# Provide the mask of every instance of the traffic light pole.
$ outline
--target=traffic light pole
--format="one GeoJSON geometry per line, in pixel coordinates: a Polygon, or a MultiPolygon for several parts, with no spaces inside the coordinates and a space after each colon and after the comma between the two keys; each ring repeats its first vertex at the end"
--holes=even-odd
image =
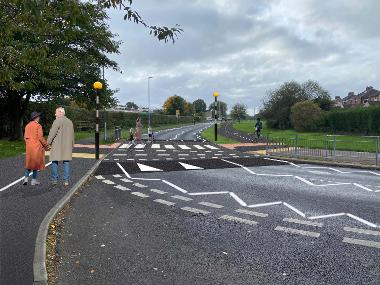
{"type": "Polygon", "coordinates": [[[98,161],[99,157],[99,102],[98,89],[96,89],[96,123],[95,140],[95,148],[96,154],[95,152],[95,157],[98,161]]]}

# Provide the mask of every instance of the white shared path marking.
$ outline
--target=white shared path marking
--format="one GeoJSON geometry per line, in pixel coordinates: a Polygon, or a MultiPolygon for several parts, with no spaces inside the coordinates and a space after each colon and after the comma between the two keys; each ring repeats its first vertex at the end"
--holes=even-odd
{"type": "Polygon", "coordinates": [[[264,213],[257,212],[244,209],[238,209],[236,210],[235,211],[235,212],[249,215],[253,216],[262,217],[268,217],[268,214],[264,213]]]}
{"type": "Polygon", "coordinates": [[[166,149],[175,149],[173,145],[164,145],[166,149]]]}
{"type": "Polygon", "coordinates": [[[105,179],[102,175],[99,175],[95,176],[95,178],[101,180],[105,179]]]}
{"type": "Polygon", "coordinates": [[[102,180],[103,183],[110,185],[114,185],[115,183],[113,181],[105,179],[106,180],[102,180]]]}
{"type": "Polygon", "coordinates": [[[280,226],[278,226],[273,230],[280,231],[288,233],[301,235],[305,236],[318,238],[320,235],[320,233],[316,232],[302,230],[291,228],[284,227],[280,226]]]}
{"type": "Polygon", "coordinates": [[[211,145],[205,145],[205,147],[206,147],[213,150],[217,150],[220,149],[211,145]]]}
{"type": "Polygon", "coordinates": [[[380,249],[380,242],[373,241],[367,240],[358,239],[345,237],[343,239],[344,244],[345,243],[347,243],[357,245],[361,245],[363,246],[376,248],[380,249]]]}
{"type": "Polygon", "coordinates": [[[144,198],[146,198],[150,196],[140,192],[131,192],[131,194],[132,194],[139,197],[144,198]]]}
{"type": "Polygon", "coordinates": [[[228,221],[232,221],[240,223],[242,223],[250,225],[256,225],[257,223],[258,222],[254,221],[233,216],[228,215],[224,215],[219,218],[220,219],[226,220],[228,221]]]}
{"type": "Polygon", "coordinates": [[[145,148],[145,144],[137,144],[135,147],[135,149],[141,149],[145,148]]]}
{"type": "Polygon", "coordinates": [[[163,170],[159,169],[146,165],[139,163],[137,163],[138,166],[142,172],[154,172],[161,171],[163,170]]]}
{"type": "Polygon", "coordinates": [[[126,183],[133,183],[133,181],[126,178],[124,178],[120,179],[120,180],[126,183]]]}
{"type": "Polygon", "coordinates": [[[199,202],[198,204],[205,206],[215,208],[219,208],[217,209],[222,208],[224,207],[224,206],[212,203],[206,202],[199,202]]]}
{"type": "Polygon", "coordinates": [[[188,170],[199,170],[203,169],[203,168],[196,166],[181,162],[178,163],[183,167],[188,170]]]}
{"type": "Polygon", "coordinates": [[[199,145],[194,145],[194,147],[200,150],[204,150],[205,148],[199,145]]]}
{"type": "Polygon", "coordinates": [[[140,188],[147,188],[148,186],[138,183],[135,183],[134,186],[140,188]]]}
{"type": "MultiPolygon", "coordinates": [[[[0,189],[0,192],[5,190],[22,181],[23,181],[24,177],[24,176],[11,183],[7,185],[0,189]]],[[[47,167],[53,162],[48,162],[50,163],[45,164],[45,167],[47,167]]],[[[30,176],[32,175],[32,171],[29,175],[30,176]]]]}
{"type": "Polygon", "coordinates": [[[356,233],[363,234],[378,236],[380,236],[380,231],[376,231],[364,229],[359,228],[345,227],[343,229],[344,231],[356,233]]]}
{"type": "Polygon", "coordinates": [[[152,201],[169,206],[173,206],[176,204],[173,202],[168,201],[161,199],[156,199],[152,201]]]}
{"type": "Polygon", "coordinates": [[[301,220],[292,218],[284,218],[283,221],[291,223],[293,223],[305,225],[318,227],[322,227],[323,225],[322,223],[310,221],[305,220],[301,220]]]}
{"type": "Polygon", "coordinates": [[[118,148],[123,149],[127,149],[133,144],[123,144],[118,148]]]}
{"type": "Polygon", "coordinates": [[[209,212],[204,210],[188,207],[184,207],[180,209],[182,209],[182,210],[190,212],[197,214],[201,214],[205,215],[211,213],[209,212]]]}
{"type": "Polygon", "coordinates": [[[160,148],[160,144],[152,144],[151,148],[154,149],[159,149],[160,148]]]}

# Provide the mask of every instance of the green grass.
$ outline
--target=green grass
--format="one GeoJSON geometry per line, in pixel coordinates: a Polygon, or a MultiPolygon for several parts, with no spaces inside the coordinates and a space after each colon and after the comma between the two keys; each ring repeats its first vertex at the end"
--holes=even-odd
{"type": "MultiPolygon", "coordinates": [[[[292,145],[295,143],[295,139],[298,135],[298,145],[301,147],[315,148],[320,149],[333,148],[334,144],[337,150],[364,151],[375,152],[376,150],[376,138],[367,137],[355,135],[339,135],[335,136],[335,142],[334,141],[334,133],[312,132],[298,132],[294,130],[280,130],[268,128],[265,122],[263,122],[262,136],[282,141],[288,145],[292,145]]],[[[238,130],[250,133],[254,133],[254,129],[255,121],[249,120],[245,120],[238,123],[234,123],[233,127],[238,130]]]]}
{"type": "Polygon", "coordinates": [[[219,139],[216,141],[213,139],[215,138],[214,133],[214,126],[211,126],[211,127],[203,131],[201,134],[202,137],[212,142],[219,144],[232,144],[237,143],[239,142],[232,139],[228,138],[227,138],[218,134],[217,138],[219,139]]]}
{"type": "Polygon", "coordinates": [[[15,156],[21,154],[25,152],[25,145],[24,141],[16,141],[0,140],[0,159],[8,157],[15,156]]]}

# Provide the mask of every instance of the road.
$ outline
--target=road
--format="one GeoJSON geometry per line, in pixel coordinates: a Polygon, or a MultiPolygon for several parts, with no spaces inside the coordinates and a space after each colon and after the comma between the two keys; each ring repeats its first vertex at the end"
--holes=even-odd
{"type": "Polygon", "coordinates": [[[255,156],[223,148],[197,139],[197,133],[205,126],[195,125],[160,133],[156,142],[152,144],[122,145],[106,158],[90,181],[73,201],[71,208],[67,213],[58,248],[61,260],[58,266],[58,284],[378,284],[380,279],[380,172],[302,164],[255,156]]]}
{"type": "Polygon", "coordinates": [[[200,141],[178,141],[192,132],[196,138],[196,131],[190,127],[183,129],[172,130],[163,135],[167,139],[176,138],[176,141],[158,141],[153,144],[123,145],[112,153],[102,164],[89,184],[74,202],[71,209],[67,214],[59,250],[62,254],[62,262],[58,266],[59,275],[58,284],[163,284],[378,284],[380,277],[380,172],[300,164],[248,155],[200,141]]]}
{"type": "Polygon", "coordinates": [[[202,124],[191,125],[179,128],[176,128],[164,130],[159,131],[155,133],[155,139],[158,140],[202,140],[200,134],[200,132],[207,128],[211,124],[209,123],[200,123],[202,124]]]}

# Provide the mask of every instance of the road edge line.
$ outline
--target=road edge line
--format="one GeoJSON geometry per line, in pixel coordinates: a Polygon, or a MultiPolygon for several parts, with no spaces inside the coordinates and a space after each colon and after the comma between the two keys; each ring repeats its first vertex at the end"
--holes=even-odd
{"type": "Polygon", "coordinates": [[[47,274],[46,263],[46,241],[48,233],[49,226],[51,222],[55,216],[72,197],[77,191],[88,179],[96,170],[105,157],[109,156],[107,154],[104,158],[96,162],[94,166],[63,196],[53,207],[46,215],[40,225],[38,231],[35,243],[35,246],[33,262],[33,285],[47,285],[48,278],[47,274]]]}

